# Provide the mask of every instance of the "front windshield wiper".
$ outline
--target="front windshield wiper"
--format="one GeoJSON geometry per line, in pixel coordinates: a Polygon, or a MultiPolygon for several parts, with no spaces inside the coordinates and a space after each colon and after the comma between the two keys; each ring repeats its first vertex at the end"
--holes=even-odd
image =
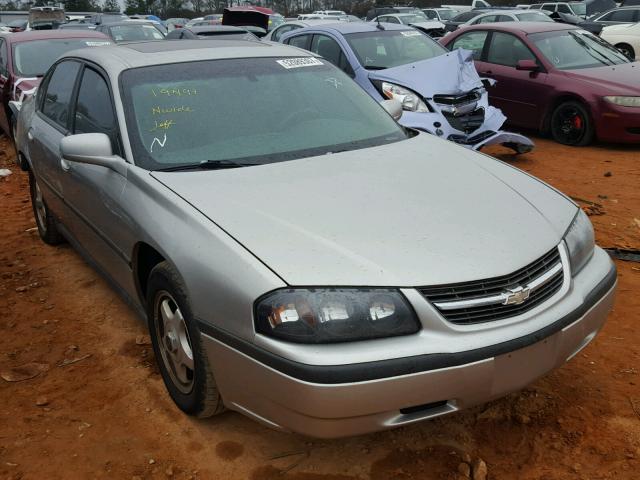
{"type": "Polygon", "coordinates": [[[615,62],[614,62],[604,54],[591,46],[583,39],[578,36],[579,35],[572,32],[568,32],[573,36],[575,41],[589,52],[590,55],[597,60],[606,65],[615,65],[615,62]],[[594,52],[602,58],[599,59],[591,52],[594,52]]]}
{"type": "Polygon", "coordinates": [[[198,163],[177,165],[169,167],[157,169],[155,171],[165,172],[195,170],[212,170],[237,168],[255,165],[258,164],[246,163],[240,163],[227,160],[206,160],[198,163]]]}
{"type": "Polygon", "coordinates": [[[365,69],[368,70],[383,70],[387,68],[388,67],[376,66],[365,66],[365,69]]]}

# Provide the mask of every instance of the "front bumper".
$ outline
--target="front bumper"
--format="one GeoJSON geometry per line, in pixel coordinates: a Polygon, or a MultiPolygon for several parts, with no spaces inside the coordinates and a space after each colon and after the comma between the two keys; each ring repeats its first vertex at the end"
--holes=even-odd
{"type": "Polygon", "coordinates": [[[403,126],[427,132],[444,139],[451,141],[469,149],[478,150],[488,145],[501,144],[513,149],[518,153],[526,153],[532,150],[535,145],[533,141],[522,135],[497,129],[502,125],[503,121],[488,121],[481,127],[470,134],[466,134],[452,127],[447,121],[444,116],[438,113],[426,113],[404,112],[399,122],[403,126]]]}
{"type": "Polygon", "coordinates": [[[446,414],[500,397],[524,387],[543,375],[567,362],[593,339],[602,326],[613,303],[616,279],[615,267],[603,251],[597,248],[594,257],[572,281],[568,293],[557,303],[568,302],[578,306],[540,329],[526,335],[478,348],[439,354],[428,354],[367,363],[328,366],[293,362],[255,346],[247,349],[246,342],[201,322],[203,345],[208,356],[226,406],[251,417],[273,428],[326,438],[355,435],[399,426],[446,414]]]}
{"type": "Polygon", "coordinates": [[[600,114],[594,117],[596,130],[596,134],[599,140],[606,142],[625,143],[640,143],[640,108],[634,107],[625,107],[611,104],[600,98],[600,114]]]}

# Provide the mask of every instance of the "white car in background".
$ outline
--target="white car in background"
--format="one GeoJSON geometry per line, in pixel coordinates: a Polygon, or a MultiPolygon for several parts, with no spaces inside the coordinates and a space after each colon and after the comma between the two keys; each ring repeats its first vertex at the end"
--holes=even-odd
{"type": "Polygon", "coordinates": [[[434,20],[443,22],[451,19],[459,13],[458,11],[450,8],[425,8],[421,10],[426,16],[430,20],[434,20]]]}
{"type": "Polygon", "coordinates": [[[470,25],[475,25],[485,23],[508,22],[514,21],[537,22],[554,22],[547,14],[538,11],[524,10],[492,10],[471,19],[461,26],[470,25]]]}
{"type": "Polygon", "coordinates": [[[629,24],[613,25],[604,27],[600,35],[601,38],[613,45],[630,59],[633,60],[640,60],[640,23],[636,23],[634,24],[629,24]]]}
{"type": "Polygon", "coordinates": [[[414,13],[395,13],[380,15],[369,21],[371,22],[390,23],[411,26],[432,37],[442,37],[445,33],[445,27],[444,23],[434,20],[429,20],[423,12],[416,12],[414,13]]]}

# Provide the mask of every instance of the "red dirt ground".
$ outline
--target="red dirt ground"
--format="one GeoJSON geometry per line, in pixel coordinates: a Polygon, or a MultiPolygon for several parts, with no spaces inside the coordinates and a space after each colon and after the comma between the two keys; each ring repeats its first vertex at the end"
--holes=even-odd
{"type": "MultiPolygon", "coordinates": [[[[347,439],[322,441],[276,432],[232,412],[204,421],[190,419],[177,410],[167,396],[144,335],[146,327],[105,283],[70,247],[46,247],[38,238],[28,197],[27,177],[12,164],[12,147],[5,139],[0,140],[0,168],[9,167],[14,173],[0,182],[0,312],[0,371],[31,362],[44,363],[49,369],[29,380],[11,383],[0,379],[0,479],[149,479],[352,480],[458,479],[461,458],[486,461],[489,479],[518,480],[637,480],[640,476],[640,263],[619,262],[619,288],[615,308],[602,332],[590,346],[568,364],[517,394],[468,411],[391,431],[347,439]]],[[[580,201],[591,212],[600,245],[640,249],[640,149],[614,147],[568,148],[540,139],[536,151],[516,159],[499,147],[489,152],[541,178],[580,201]]]]}

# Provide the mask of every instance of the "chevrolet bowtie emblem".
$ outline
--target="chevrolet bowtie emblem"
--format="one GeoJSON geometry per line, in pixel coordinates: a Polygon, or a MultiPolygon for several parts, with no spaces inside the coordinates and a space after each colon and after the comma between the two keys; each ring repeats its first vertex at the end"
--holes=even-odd
{"type": "Polygon", "coordinates": [[[524,303],[529,297],[530,293],[530,289],[527,287],[518,286],[518,287],[511,289],[506,290],[503,294],[505,298],[502,303],[505,305],[518,305],[524,303]]]}

